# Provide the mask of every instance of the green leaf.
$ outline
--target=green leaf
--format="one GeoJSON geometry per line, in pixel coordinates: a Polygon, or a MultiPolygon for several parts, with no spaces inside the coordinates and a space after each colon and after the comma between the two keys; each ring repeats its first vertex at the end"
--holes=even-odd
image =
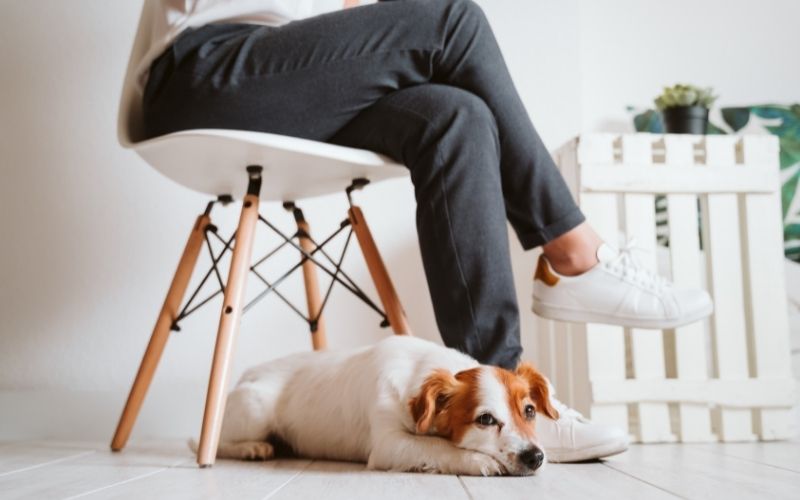
{"type": "Polygon", "coordinates": [[[779,136],[780,146],[780,161],[781,169],[788,168],[800,162],[800,135],[799,133],[796,137],[784,136],[779,136]]]}
{"type": "Polygon", "coordinates": [[[784,233],[787,238],[785,239],[800,239],[800,224],[787,224],[784,229],[784,233]]]}
{"type": "Polygon", "coordinates": [[[726,124],[728,124],[735,133],[745,127],[749,121],[750,115],[750,108],[739,107],[737,108],[723,108],[721,111],[722,116],[726,124]]]}
{"type": "Polygon", "coordinates": [[[755,106],[751,107],[751,112],[760,117],[766,119],[781,119],[783,124],[792,124],[800,121],[800,115],[796,114],[793,110],[786,106],[770,105],[763,105],[761,106],[755,106]]]}
{"type": "Polygon", "coordinates": [[[769,119],[782,118],[781,114],[781,110],[776,106],[768,105],[763,105],[759,106],[751,106],[751,112],[756,115],[762,118],[769,119]]]}
{"type": "Polygon", "coordinates": [[[707,128],[707,134],[710,135],[726,135],[727,133],[725,130],[715,125],[710,121],[709,122],[707,128]]]}
{"type": "Polygon", "coordinates": [[[794,248],[792,249],[786,249],[785,254],[787,258],[796,262],[800,262],[800,248],[794,248]]]}
{"type": "Polygon", "coordinates": [[[800,224],[791,224],[784,227],[784,241],[794,243],[790,248],[789,244],[785,246],[785,256],[795,261],[800,261],[800,247],[795,243],[800,242],[800,224]]]}
{"type": "Polygon", "coordinates": [[[693,85],[683,84],[677,84],[670,87],[664,87],[662,94],[655,98],[654,103],[659,110],[677,106],[692,106],[697,105],[709,108],[716,99],[711,88],[701,88],[693,85]]]}
{"type": "Polygon", "coordinates": [[[793,136],[797,135],[800,130],[800,123],[795,124],[795,123],[785,121],[777,125],[765,125],[765,128],[774,134],[782,137],[785,136],[793,136]]]}
{"type": "Polygon", "coordinates": [[[634,116],[634,129],[638,132],[663,133],[664,129],[662,119],[660,113],[651,109],[645,111],[634,116]]]}
{"type": "MultiPolygon", "coordinates": [[[[800,194],[797,193],[798,184],[800,180],[800,168],[791,177],[784,182],[781,188],[782,208],[782,212],[784,219],[788,214],[788,210],[791,203],[795,196],[800,194]]],[[[799,233],[797,237],[800,237],[799,233]]]]}

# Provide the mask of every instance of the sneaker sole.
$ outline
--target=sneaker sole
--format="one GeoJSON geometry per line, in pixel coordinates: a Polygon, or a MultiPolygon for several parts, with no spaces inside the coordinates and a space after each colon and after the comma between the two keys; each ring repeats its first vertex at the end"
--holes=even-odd
{"type": "Polygon", "coordinates": [[[713,312],[713,304],[710,304],[705,308],[683,318],[668,320],[633,318],[621,318],[616,316],[579,310],[565,309],[547,305],[535,299],[531,310],[537,315],[546,319],[579,323],[599,323],[632,328],[655,329],[669,329],[678,327],[704,319],[713,312]]]}
{"type": "Polygon", "coordinates": [[[597,445],[589,448],[577,450],[572,449],[556,450],[546,449],[546,454],[548,462],[557,463],[565,463],[578,462],[603,458],[619,454],[625,452],[628,448],[628,442],[613,442],[597,445]]]}

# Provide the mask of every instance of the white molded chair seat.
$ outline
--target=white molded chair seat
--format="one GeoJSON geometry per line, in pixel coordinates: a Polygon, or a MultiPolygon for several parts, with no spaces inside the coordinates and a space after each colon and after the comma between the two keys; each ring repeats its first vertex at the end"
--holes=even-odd
{"type": "Polygon", "coordinates": [[[343,192],[354,178],[364,177],[373,182],[406,175],[407,169],[373,152],[280,135],[236,130],[199,129],[177,132],[138,143],[131,146],[145,161],[172,180],[197,191],[214,195],[230,194],[238,199],[242,198],[247,186],[246,165],[259,165],[263,167],[264,182],[261,189],[260,200],[290,201],[335,192],[343,192]]]}
{"type": "Polygon", "coordinates": [[[246,165],[261,165],[264,169],[260,200],[289,201],[344,190],[354,178],[363,177],[373,182],[408,175],[407,168],[373,152],[292,137],[251,131],[219,129],[196,129],[177,132],[145,140],[142,118],[142,95],[136,80],[137,64],[150,49],[153,0],[147,0],[144,5],[124,82],[118,117],[118,139],[122,146],[133,150],[155,169],[174,181],[194,190],[216,196],[229,194],[241,200],[247,186],[246,165]]]}

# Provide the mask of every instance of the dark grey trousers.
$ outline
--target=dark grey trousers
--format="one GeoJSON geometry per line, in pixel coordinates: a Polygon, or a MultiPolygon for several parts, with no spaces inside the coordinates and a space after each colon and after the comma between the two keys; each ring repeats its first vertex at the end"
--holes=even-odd
{"type": "Polygon", "coordinates": [[[544,244],[585,220],[536,132],[515,89],[491,29],[480,7],[468,0],[405,0],[374,4],[297,21],[278,28],[241,24],[218,24],[185,31],[153,65],[144,96],[145,123],[150,136],[191,128],[234,128],[282,134],[373,150],[387,155],[408,166],[415,189],[419,242],[438,326],[445,344],[469,354],[484,363],[514,368],[521,353],[518,309],[507,241],[506,218],[526,250],[544,244]]]}

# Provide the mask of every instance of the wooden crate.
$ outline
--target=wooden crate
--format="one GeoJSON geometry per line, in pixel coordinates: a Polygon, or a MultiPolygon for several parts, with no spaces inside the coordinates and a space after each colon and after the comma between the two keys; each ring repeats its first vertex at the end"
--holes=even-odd
{"type": "Polygon", "coordinates": [[[606,241],[617,243],[622,232],[637,239],[646,265],[671,277],[678,285],[707,286],[715,302],[715,313],[709,319],[672,330],[641,330],[594,324],[572,324],[538,320],[539,363],[551,376],[561,398],[596,421],[628,427],[634,440],[642,442],[682,442],[772,440],[791,436],[790,410],[794,402],[794,383],[791,372],[781,221],[778,143],[773,136],[706,136],[634,134],[589,134],[574,139],[556,152],[556,160],[588,220],[606,241]],[[655,195],[666,196],[669,248],[657,247],[655,195]],[[658,266],[658,253],[668,253],[665,266],[658,266]]]}

